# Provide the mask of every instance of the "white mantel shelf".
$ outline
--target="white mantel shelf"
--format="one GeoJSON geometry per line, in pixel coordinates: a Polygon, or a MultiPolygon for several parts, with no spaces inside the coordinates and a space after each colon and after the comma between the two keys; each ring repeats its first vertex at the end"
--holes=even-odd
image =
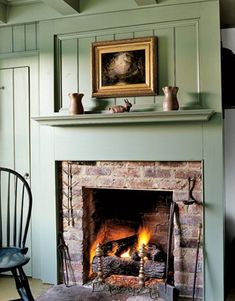
{"type": "Polygon", "coordinates": [[[215,114],[215,110],[203,109],[199,109],[197,110],[183,110],[163,112],[163,111],[140,112],[110,113],[106,113],[75,115],[62,115],[59,113],[49,116],[33,117],[32,119],[40,123],[40,125],[49,126],[65,127],[74,126],[92,125],[119,124],[128,124],[147,123],[170,122],[187,122],[204,121],[208,121],[215,114]]]}

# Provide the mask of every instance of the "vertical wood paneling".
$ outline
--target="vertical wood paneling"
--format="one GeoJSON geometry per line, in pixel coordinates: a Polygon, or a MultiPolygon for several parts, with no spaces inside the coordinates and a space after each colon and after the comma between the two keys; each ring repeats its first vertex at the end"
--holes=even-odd
{"type": "Polygon", "coordinates": [[[16,169],[21,173],[25,174],[25,172],[29,172],[29,160],[30,156],[29,149],[29,122],[30,118],[29,113],[29,67],[24,67],[20,68],[14,68],[14,82],[13,86],[14,90],[14,97],[15,127],[15,155],[16,169]]]}
{"type": "Polygon", "coordinates": [[[91,44],[95,39],[95,37],[88,37],[86,38],[80,38],[78,42],[78,55],[79,53],[78,71],[79,71],[77,75],[78,77],[78,90],[79,92],[84,94],[84,96],[82,100],[83,106],[84,104],[85,109],[94,107],[94,103],[91,100],[92,87],[91,74],[92,74],[91,69],[92,64],[91,63],[91,44]]]}
{"type": "Polygon", "coordinates": [[[62,43],[62,63],[61,61],[62,67],[62,77],[61,75],[62,83],[62,103],[63,107],[67,107],[68,109],[69,104],[69,100],[68,93],[74,93],[78,91],[77,70],[78,66],[77,55],[77,39],[73,39],[69,40],[63,40],[62,43]]]}
{"type": "Polygon", "coordinates": [[[0,71],[0,87],[3,89],[0,89],[0,165],[9,167],[14,169],[14,146],[13,123],[13,83],[13,69],[4,69],[0,71]]]}
{"type": "Polygon", "coordinates": [[[26,41],[25,42],[26,50],[36,50],[37,48],[37,24],[35,23],[31,23],[33,24],[26,24],[25,27],[25,37],[26,41]]]}
{"type": "Polygon", "coordinates": [[[5,53],[12,52],[12,46],[13,48],[12,41],[12,27],[3,27],[5,28],[0,28],[0,53],[5,53]]]}
{"type": "Polygon", "coordinates": [[[119,33],[115,34],[114,37],[115,40],[122,39],[129,39],[134,37],[134,33],[132,30],[131,32],[119,33]]]}
{"type": "Polygon", "coordinates": [[[29,94],[29,72],[28,67],[24,67],[20,68],[0,69],[0,87],[4,87],[4,89],[0,89],[0,95],[1,99],[0,104],[0,130],[0,141],[1,157],[0,155],[1,164],[16,169],[21,173],[29,172],[30,168],[29,163],[30,154],[29,147],[29,94]]]}
{"type": "Polygon", "coordinates": [[[162,88],[162,87],[167,86],[174,85],[174,38],[173,29],[172,27],[170,28],[155,29],[154,34],[157,37],[158,51],[157,71],[158,75],[158,85],[159,95],[163,95],[162,88]]]}
{"type": "MultiPolygon", "coordinates": [[[[23,175],[26,173],[30,174],[30,129],[29,124],[30,120],[29,107],[29,67],[23,67],[21,68],[14,68],[13,84],[14,94],[14,126],[15,148],[15,169],[23,175]]],[[[26,275],[32,275],[32,262],[31,259],[25,268],[26,275]]],[[[31,237],[29,234],[27,240],[27,245],[31,246],[31,237]]],[[[31,257],[31,248],[29,249],[28,255],[31,257]]]]}
{"type": "MultiPolygon", "coordinates": [[[[149,96],[147,97],[145,96],[135,97],[135,104],[137,104],[139,106],[145,106],[150,105],[150,106],[155,103],[155,96],[149,96]]],[[[143,37],[152,36],[154,35],[154,31],[152,29],[148,30],[138,31],[134,32],[134,37],[138,38],[139,37],[143,37]]],[[[156,60],[157,62],[157,57],[156,60]]]]}
{"type": "Polygon", "coordinates": [[[195,107],[199,105],[199,72],[198,68],[199,64],[198,41],[197,24],[190,23],[181,23],[174,25],[169,23],[169,25],[155,24],[151,26],[146,26],[142,29],[133,27],[127,28],[122,32],[116,29],[110,34],[97,34],[93,39],[90,35],[80,38],[75,36],[72,40],[62,40],[62,80],[63,108],[68,108],[68,99],[67,94],[69,90],[75,86],[75,81],[78,82],[78,91],[84,93],[83,103],[88,110],[96,105],[100,106],[104,109],[111,105],[118,104],[123,104],[123,97],[119,98],[108,98],[95,100],[96,104],[91,99],[92,86],[91,49],[91,44],[94,40],[99,41],[108,41],[138,37],[157,36],[157,96],[149,96],[127,97],[134,104],[135,108],[142,109],[148,109],[153,107],[161,109],[163,97],[162,87],[167,86],[176,85],[180,87],[178,95],[181,107],[195,107]],[[74,64],[77,58],[77,71],[74,64]],[[188,74],[184,71],[188,69],[191,71],[188,74]],[[76,40],[78,48],[75,47],[76,40]]]}
{"type": "Polygon", "coordinates": [[[16,25],[18,26],[13,26],[13,52],[22,51],[26,50],[25,49],[25,29],[24,25],[16,25]]]}
{"type": "Polygon", "coordinates": [[[198,78],[198,63],[199,65],[198,59],[199,55],[198,52],[197,33],[196,26],[190,26],[189,25],[185,26],[175,27],[175,52],[176,80],[176,84],[179,88],[178,96],[179,96],[180,105],[186,105],[195,106],[199,104],[198,93],[198,78]]]}
{"type": "Polygon", "coordinates": [[[4,54],[11,53],[28,51],[37,50],[37,44],[38,46],[37,38],[38,40],[37,29],[37,23],[29,23],[31,24],[27,24],[8,26],[0,28],[0,54],[2,53],[4,54]]]}

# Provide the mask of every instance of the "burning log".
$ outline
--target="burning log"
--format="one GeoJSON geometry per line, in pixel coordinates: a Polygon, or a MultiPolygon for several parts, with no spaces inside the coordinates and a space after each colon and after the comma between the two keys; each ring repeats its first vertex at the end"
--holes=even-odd
{"type": "MultiPolygon", "coordinates": [[[[141,262],[133,260],[130,258],[122,258],[115,256],[105,256],[107,257],[103,257],[103,273],[105,278],[111,275],[126,275],[137,276],[139,275],[140,263],[141,262]]],[[[155,262],[151,260],[148,260],[144,262],[144,272],[146,277],[162,279],[165,275],[165,262],[155,262]]],[[[93,260],[92,264],[92,268],[93,272],[98,272],[98,261],[97,257],[94,257],[93,260]]]]}
{"type": "Polygon", "coordinates": [[[102,249],[104,253],[104,255],[114,255],[119,256],[123,253],[126,252],[129,248],[133,248],[137,241],[137,235],[134,235],[127,237],[117,240],[110,241],[102,245],[102,249]]]}
{"type": "MultiPolygon", "coordinates": [[[[166,257],[167,257],[165,252],[164,251],[159,249],[156,244],[149,244],[147,250],[146,257],[150,260],[158,262],[166,262],[166,257]]],[[[131,258],[136,261],[140,261],[140,257],[137,251],[134,250],[130,252],[130,254],[131,258]]]]}
{"type": "MultiPolygon", "coordinates": [[[[102,245],[102,249],[104,254],[104,256],[114,256],[114,255],[119,257],[125,252],[129,249],[131,258],[136,261],[140,261],[140,258],[138,254],[138,251],[135,250],[137,242],[137,235],[134,235],[127,237],[117,240],[110,241],[102,245]]],[[[146,255],[149,260],[158,261],[166,261],[166,253],[162,250],[160,250],[156,244],[150,243],[148,246],[147,251],[147,255],[146,255]]]]}
{"type": "Polygon", "coordinates": [[[159,249],[157,245],[155,244],[150,243],[148,246],[147,253],[147,255],[148,259],[159,262],[166,261],[166,257],[167,257],[165,252],[163,250],[159,249]]]}

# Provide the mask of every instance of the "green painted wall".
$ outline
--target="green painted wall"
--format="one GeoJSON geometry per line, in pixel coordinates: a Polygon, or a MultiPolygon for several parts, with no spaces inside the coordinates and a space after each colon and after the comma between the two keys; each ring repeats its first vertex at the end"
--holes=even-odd
{"type": "Polygon", "coordinates": [[[12,54],[28,52],[37,50],[38,48],[37,39],[38,41],[37,28],[38,24],[34,22],[35,23],[30,23],[20,24],[9,26],[4,26],[0,27],[0,41],[1,39],[0,48],[0,58],[2,55],[2,57],[7,54],[12,54]]]}
{"type": "MultiPolygon", "coordinates": [[[[79,91],[85,93],[83,104],[88,111],[95,106],[95,101],[91,96],[91,71],[90,50],[91,42],[95,40],[109,40],[154,35],[158,36],[158,73],[159,95],[152,97],[136,97],[130,98],[134,105],[134,110],[144,110],[148,109],[161,110],[163,97],[161,90],[162,86],[175,84],[179,86],[179,101],[182,108],[203,108],[213,109],[217,112],[209,122],[158,123],[149,125],[113,125],[70,127],[40,127],[40,134],[35,129],[35,137],[38,137],[40,157],[33,168],[39,170],[37,194],[35,198],[40,219],[41,247],[38,251],[38,257],[42,259],[40,266],[36,267],[35,274],[40,276],[45,282],[56,282],[56,231],[55,164],[56,160],[204,160],[204,192],[205,212],[204,216],[205,288],[205,301],[220,301],[224,300],[223,291],[223,219],[224,215],[223,188],[223,153],[222,116],[220,82],[220,43],[219,20],[219,1],[181,1],[171,0],[159,1],[159,5],[147,7],[137,7],[134,1],[91,0],[82,2],[82,12],[80,16],[48,21],[40,21],[38,27],[38,43],[40,51],[39,77],[40,89],[39,116],[48,116],[59,110],[59,114],[67,114],[68,102],[67,92],[79,91]],[[54,48],[54,40],[59,48],[54,48]]],[[[122,98],[110,98],[108,104],[122,103],[122,98]]]]}
{"type": "MultiPolygon", "coordinates": [[[[214,109],[217,113],[209,123],[195,123],[142,125],[106,126],[42,129],[48,134],[47,138],[42,140],[44,146],[53,140],[50,144],[54,153],[54,160],[193,160],[204,160],[205,242],[205,300],[223,300],[223,186],[222,123],[220,85],[220,46],[218,1],[210,1],[202,3],[192,3],[185,5],[159,6],[123,11],[110,11],[105,14],[90,15],[58,21],[40,23],[39,33],[41,52],[41,115],[49,115],[56,110],[61,110],[61,114],[67,110],[68,106],[67,92],[78,91],[85,93],[83,104],[88,111],[94,106],[94,101],[91,97],[91,42],[97,40],[109,40],[139,36],[157,35],[158,39],[158,59],[159,87],[175,84],[180,87],[179,97],[180,105],[186,108],[193,108],[197,107],[214,109]],[[57,56],[56,83],[54,88],[53,81],[54,76],[53,55],[53,33],[56,37],[58,48],[57,56]]],[[[161,110],[163,96],[159,88],[159,95],[152,97],[141,97],[129,98],[134,104],[134,109],[152,109],[161,110]]],[[[46,160],[42,163],[44,171],[51,163],[51,157],[47,160],[48,149],[44,147],[43,156],[46,160]]],[[[107,101],[111,104],[120,103],[123,99],[114,98],[107,101]]],[[[50,178],[46,178],[43,183],[45,188],[50,178]]]]}

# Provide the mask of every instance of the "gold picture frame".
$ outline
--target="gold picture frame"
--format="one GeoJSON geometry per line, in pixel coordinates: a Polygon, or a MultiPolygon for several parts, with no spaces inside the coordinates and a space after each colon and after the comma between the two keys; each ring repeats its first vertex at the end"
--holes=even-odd
{"type": "Polygon", "coordinates": [[[138,38],[118,40],[113,41],[97,42],[92,43],[92,96],[97,98],[110,97],[133,96],[156,95],[157,83],[157,37],[145,37],[143,38],[138,38]]]}

